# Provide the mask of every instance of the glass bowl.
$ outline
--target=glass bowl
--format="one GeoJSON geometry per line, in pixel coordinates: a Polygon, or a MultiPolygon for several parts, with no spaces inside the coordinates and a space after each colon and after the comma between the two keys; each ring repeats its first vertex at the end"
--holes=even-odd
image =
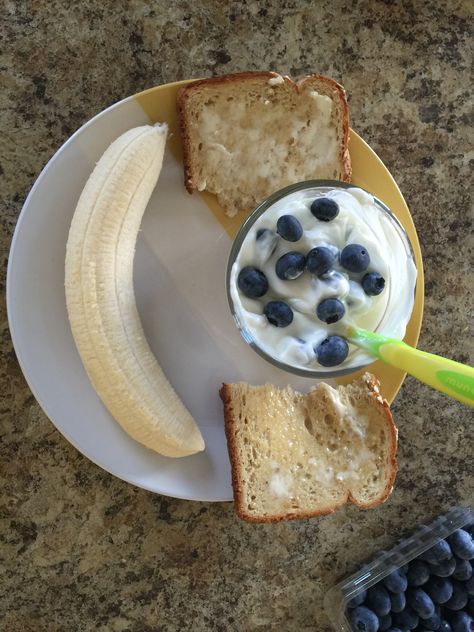
{"type": "MultiPolygon", "coordinates": [[[[376,360],[353,345],[349,344],[349,354],[341,365],[326,367],[313,363],[308,368],[287,363],[264,349],[245,323],[242,315],[232,296],[232,271],[247,236],[256,222],[271,208],[282,201],[291,202],[298,198],[302,192],[321,196],[335,190],[360,189],[373,198],[375,206],[394,229],[392,233],[400,242],[407,261],[411,261],[415,276],[416,272],[412,248],[406,232],[397,218],[383,202],[361,187],[335,180],[310,180],[288,186],[272,194],[254,209],[241,227],[232,245],[227,265],[226,282],[227,296],[232,315],[243,339],[253,350],[270,363],[285,371],[308,378],[325,379],[346,375],[366,367],[376,360]]],[[[413,308],[416,283],[413,279],[413,283],[398,289],[406,309],[402,319],[390,305],[398,300],[395,295],[391,296],[393,283],[389,283],[387,305],[377,325],[373,330],[381,334],[402,339],[413,308]]],[[[289,241],[289,250],[292,245],[289,241]]]]}

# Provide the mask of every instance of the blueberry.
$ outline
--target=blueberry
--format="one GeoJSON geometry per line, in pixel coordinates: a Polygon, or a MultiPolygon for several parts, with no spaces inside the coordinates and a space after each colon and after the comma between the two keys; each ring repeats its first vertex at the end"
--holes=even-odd
{"type": "Polygon", "coordinates": [[[293,320],[293,311],[284,301],[269,301],[264,308],[264,313],[268,321],[273,325],[277,327],[287,327],[293,320]]]}
{"type": "Polygon", "coordinates": [[[265,239],[273,236],[275,234],[269,229],[265,228],[261,228],[257,230],[256,235],[256,239],[257,241],[261,241],[265,239]]]}
{"type": "Polygon", "coordinates": [[[332,199],[324,197],[319,197],[314,200],[311,204],[310,208],[311,212],[315,217],[321,221],[327,222],[333,220],[339,213],[339,207],[337,203],[332,199]]]}
{"type": "Polygon", "coordinates": [[[474,559],[474,540],[470,533],[462,529],[459,529],[449,536],[448,540],[455,555],[461,559],[468,560],[474,559]]]}
{"type": "Polygon", "coordinates": [[[407,575],[408,584],[413,587],[423,586],[430,578],[430,569],[427,563],[416,559],[409,563],[409,567],[407,575]]]}
{"type": "Polygon", "coordinates": [[[459,582],[453,581],[453,591],[452,595],[450,599],[446,601],[444,605],[448,608],[452,610],[459,610],[463,609],[466,605],[468,600],[468,594],[464,585],[459,582]]]}
{"type": "Polygon", "coordinates": [[[260,256],[260,260],[267,261],[273,254],[276,248],[278,241],[278,235],[271,230],[266,228],[262,228],[257,230],[256,235],[256,242],[260,256]]]}
{"type": "Polygon", "coordinates": [[[451,576],[454,571],[456,567],[456,559],[454,556],[449,559],[441,561],[438,563],[432,563],[428,566],[430,566],[431,573],[440,577],[447,577],[451,576]]]}
{"type": "Polygon", "coordinates": [[[411,608],[407,607],[401,612],[394,615],[394,622],[402,629],[414,630],[418,626],[419,620],[418,616],[411,608]]]}
{"type": "Polygon", "coordinates": [[[474,617],[474,599],[471,595],[469,598],[468,596],[468,601],[465,607],[465,611],[470,615],[474,617]]]}
{"type": "Polygon", "coordinates": [[[473,574],[473,570],[471,562],[467,560],[456,558],[456,567],[452,575],[454,579],[461,581],[467,581],[473,574]]]}
{"type": "Polygon", "coordinates": [[[420,620],[420,624],[424,629],[436,632],[441,624],[440,607],[436,606],[433,614],[431,617],[420,620]]]}
{"type": "Polygon", "coordinates": [[[386,632],[404,632],[404,631],[397,627],[392,627],[386,632]]]}
{"type": "Polygon", "coordinates": [[[435,611],[435,607],[433,602],[429,595],[425,591],[420,588],[412,588],[407,593],[407,602],[411,607],[421,618],[425,619],[431,617],[435,611]]]}
{"type": "Polygon", "coordinates": [[[360,606],[351,611],[350,618],[354,630],[362,632],[377,632],[379,628],[379,622],[378,618],[374,612],[365,606],[360,606]]]}
{"type": "Polygon", "coordinates": [[[304,272],[306,260],[303,254],[296,252],[290,252],[281,256],[276,263],[276,275],[283,280],[293,280],[299,277],[304,272]]]}
{"type": "Polygon", "coordinates": [[[335,336],[330,336],[323,340],[314,350],[316,354],[318,362],[323,366],[329,367],[339,365],[346,359],[349,349],[347,341],[342,337],[333,335],[335,336]]]}
{"type": "Polygon", "coordinates": [[[376,584],[367,590],[368,592],[366,600],[367,605],[374,611],[377,616],[385,616],[391,611],[391,603],[389,594],[383,585],[380,584],[376,584]]]}
{"type": "Polygon", "coordinates": [[[406,604],[406,600],[405,593],[395,593],[390,595],[391,603],[391,609],[392,613],[398,613],[405,609],[406,604]]]}
{"type": "Polygon", "coordinates": [[[407,577],[401,570],[397,569],[385,577],[382,581],[386,588],[393,593],[403,593],[407,588],[407,577]]]}
{"type": "Polygon", "coordinates": [[[345,308],[343,303],[339,299],[335,298],[328,298],[321,301],[318,305],[316,309],[316,313],[318,318],[322,321],[330,324],[334,323],[340,320],[344,316],[345,312],[345,308]]]}
{"type": "Polygon", "coordinates": [[[450,559],[452,556],[452,552],[450,547],[448,543],[444,540],[440,540],[434,545],[429,549],[420,555],[420,559],[428,562],[434,564],[450,559]]]}
{"type": "Polygon", "coordinates": [[[245,266],[240,272],[238,276],[238,287],[246,297],[254,299],[261,297],[267,292],[269,286],[268,281],[264,273],[256,268],[251,266],[245,266]]]}
{"type": "Polygon", "coordinates": [[[452,628],[450,624],[445,620],[442,619],[439,627],[437,632],[452,632],[452,628]]]}
{"type": "Polygon", "coordinates": [[[337,256],[334,251],[329,248],[322,246],[318,246],[309,251],[306,258],[306,266],[309,272],[319,276],[327,273],[333,266],[336,261],[337,256]]]}
{"type": "Polygon", "coordinates": [[[379,631],[381,632],[385,632],[390,629],[390,628],[392,624],[392,618],[390,614],[387,614],[387,615],[379,617],[379,631]]]}
{"type": "Polygon", "coordinates": [[[341,251],[340,260],[341,265],[348,270],[355,273],[365,271],[369,265],[370,261],[370,257],[366,249],[361,244],[349,244],[341,251]]]}
{"type": "Polygon", "coordinates": [[[366,590],[362,590],[354,596],[348,601],[347,606],[350,608],[354,608],[362,604],[365,600],[367,595],[367,591],[366,590]]]}
{"type": "Polygon", "coordinates": [[[473,522],[463,527],[465,531],[467,531],[473,538],[474,536],[474,522],[473,522]]]}
{"type": "Polygon", "coordinates": [[[451,622],[453,632],[472,632],[474,629],[474,621],[470,615],[465,612],[456,612],[453,616],[451,622]]]}
{"type": "Polygon", "coordinates": [[[427,584],[426,584],[424,588],[431,598],[433,602],[439,604],[443,604],[448,601],[451,597],[453,593],[453,586],[450,580],[445,578],[437,577],[431,577],[427,584]]]}
{"type": "Polygon", "coordinates": [[[470,596],[474,596],[474,574],[470,579],[465,582],[465,587],[467,592],[470,596]]]}
{"type": "Polygon", "coordinates": [[[292,215],[282,215],[277,222],[277,233],[284,239],[291,242],[295,242],[299,240],[303,234],[303,229],[298,219],[292,215]]]}
{"type": "Polygon", "coordinates": [[[385,279],[377,272],[371,272],[364,275],[361,282],[362,287],[365,293],[370,296],[375,296],[380,294],[384,290],[385,284],[385,279]]]}

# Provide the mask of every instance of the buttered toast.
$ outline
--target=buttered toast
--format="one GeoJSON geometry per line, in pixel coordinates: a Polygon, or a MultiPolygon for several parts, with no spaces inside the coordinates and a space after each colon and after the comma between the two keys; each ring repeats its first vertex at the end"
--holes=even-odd
{"type": "Polygon", "coordinates": [[[273,522],[328,514],[348,501],[362,508],[371,508],[385,501],[391,492],[396,474],[397,431],[388,404],[380,395],[378,382],[373,375],[367,373],[349,385],[333,388],[325,383],[320,383],[306,396],[289,388],[281,389],[271,385],[254,386],[244,383],[223,385],[220,392],[224,405],[225,427],[232,470],[232,480],[236,512],[241,519],[253,522],[273,522]]]}
{"type": "Polygon", "coordinates": [[[185,185],[189,192],[207,190],[217,195],[218,201],[230,217],[239,211],[253,208],[270,194],[290,184],[309,179],[332,179],[350,181],[351,167],[348,146],[349,125],[348,110],[344,89],[334,80],[318,75],[310,75],[298,82],[273,72],[247,72],[192,82],[178,92],[177,101],[184,157],[185,185]]]}

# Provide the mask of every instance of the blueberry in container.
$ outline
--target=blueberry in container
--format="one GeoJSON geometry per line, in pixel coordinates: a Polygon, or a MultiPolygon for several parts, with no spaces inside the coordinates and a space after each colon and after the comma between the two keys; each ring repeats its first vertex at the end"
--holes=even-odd
{"type": "Polygon", "coordinates": [[[428,525],[419,525],[409,537],[399,541],[391,550],[375,553],[370,562],[329,590],[325,598],[325,609],[335,630],[343,632],[380,632],[396,630],[424,630],[462,632],[474,632],[474,509],[460,506],[451,509],[428,525]]]}

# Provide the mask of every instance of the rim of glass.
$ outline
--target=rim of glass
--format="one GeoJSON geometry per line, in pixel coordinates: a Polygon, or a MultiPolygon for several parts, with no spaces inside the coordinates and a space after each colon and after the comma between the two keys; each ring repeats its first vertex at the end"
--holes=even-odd
{"type": "MultiPolygon", "coordinates": [[[[284,371],[307,378],[326,379],[340,377],[354,373],[373,364],[377,358],[372,358],[359,364],[349,367],[331,370],[306,369],[290,365],[275,358],[262,349],[245,326],[241,322],[236,312],[230,289],[231,271],[244,240],[251,228],[266,210],[285,196],[301,190],[316,188],[348,189],[355,188],[360,189],[372,196],[376,205],[392,219],[408,252],[415,263],[414,253],[407,233],[400,221],[387,205],[369,191],[360,186],[337,180],[305,180],[285,187],[273,193],[258,205],[250,214],[241,226],[233,242],[228,259],[226,274],[226,294],[231,313],[235,323],[244,341],[259,355],[271,364],[284,371]]],[[[414,295],[416,290],[416,282],[413,293],[414,295]]]]}

